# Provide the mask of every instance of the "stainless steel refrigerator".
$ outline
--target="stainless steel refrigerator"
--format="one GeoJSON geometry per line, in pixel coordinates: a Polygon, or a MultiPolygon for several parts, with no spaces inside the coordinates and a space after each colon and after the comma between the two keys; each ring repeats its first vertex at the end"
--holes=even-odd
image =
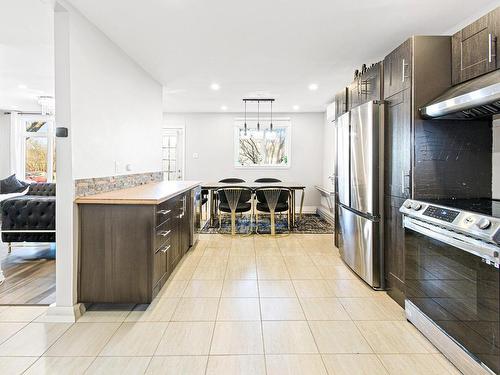
{"type": "Polygon", "coordinates": [[[371,101],[354,108],[350,111],[337,119],[337,162],[338,196],[337,241],[342,259],[351,268],[374,289],[384,288],[382,232],[383,198],[383,171],[384,107],[383,103],[371,101]]]}

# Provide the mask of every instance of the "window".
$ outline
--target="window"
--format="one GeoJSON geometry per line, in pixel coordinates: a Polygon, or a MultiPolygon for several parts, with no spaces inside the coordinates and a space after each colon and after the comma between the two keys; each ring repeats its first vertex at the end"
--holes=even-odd
{"type": "Polygon", "coordinates": [[[242,168],[288,168],[290,165],[290,151],[291,125],[289,119],[273,119],[273,130],[269,130],[269,119],[264,119],[260,120],[260,132],[256,128],[256,119],[251,120],[247,119],[247,130],[245,135],[244,124],[244,120],[237,120],[235,128],[235,166],[242,168]]]}
{"type": "Polygon", "coordinates": [[[30,116],[21,118],[22,134],[23,140],[22,144],[23,150],[22,154],[24,158],[24,172],[25,180],[37,182],[50,182],[55,181],[56,177],[55,158],[55,150],[54,123],[52,118],[44,116],[36,117],[30,116]]]}

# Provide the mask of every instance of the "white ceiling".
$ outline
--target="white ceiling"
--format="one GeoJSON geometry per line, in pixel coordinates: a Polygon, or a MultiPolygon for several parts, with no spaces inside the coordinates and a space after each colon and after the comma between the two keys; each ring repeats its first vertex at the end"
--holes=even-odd
{"type": "Polygon", "coordinates": [[[219,111],[222,105],[226,105],[229,111],[242,111],[241,98],[257,90],[277,97],[275,105],[278,111],[290,111],[295,104],[303,111],[322,111],[335,92],[351,80],[353,70],[363,63],[376,62],[411,34],[442,34],[472,15],[480,15],[500,2],[488,0],[248,0],[68,0],[165,86],[165,110],[170,111],[189,111],[206,112],[219,111]],[[315,93],[308,90],[309,83],[317,83],[320,87],[315,93]],[[209,88],[212,82],[220,83],[221,89],[215,92],[209,88]]]}
{"type": "MultiPolygon", "coordinates": [[[[295,104],[300,106],[300,111],[322,111],[335,92],[351,80],[353,70],[362,64],[376,62],[408,36],[414,34],[438,34],[449,33],[500,4],[499,0],[277,0],[140,0],[68,0],[164,86],[164,108],[171,112],[208,112],[221,111],[221,106],[226,105],[229,111],[239,112],[243,109],[242,98],[256,93],[277,98],[274,109],[278,112],[290,112],[295,104]],[[221,85],[219,92],[209,89],[213,81],[221,85]],[[318,91],[308,91],[309,83],[318,83],[318,91]]],[[[2,0],[0,11],[0,109],[13,109],[34,104],[38,95],[53,95],[53,20],[46,0],[2,0]],[[28,89],[18,88],[24,84],[28,89]]]]}
{"type": "Polygon", "coordinates": [[[0,110],[40,111],[40,107],[37,102],[39,96],[47,95],[54,96],[53,42],[53,13],[50,4],[37,0],[1,0],[0,11],[0,110]]]}

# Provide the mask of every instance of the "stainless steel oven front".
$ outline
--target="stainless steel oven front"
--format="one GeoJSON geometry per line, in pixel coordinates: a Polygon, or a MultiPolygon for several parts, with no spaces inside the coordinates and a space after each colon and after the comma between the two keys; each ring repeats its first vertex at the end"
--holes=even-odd
{"type": "Polygon", "coordinates": [[[405,273],[407,317],[464,373],[478,374],[483,373],[500,374],[500,331],[499,327],[500,309],[500,286],[498,262],[498,247],[456,232],[410,217],[404,216],[405,234],[405,273]]]}

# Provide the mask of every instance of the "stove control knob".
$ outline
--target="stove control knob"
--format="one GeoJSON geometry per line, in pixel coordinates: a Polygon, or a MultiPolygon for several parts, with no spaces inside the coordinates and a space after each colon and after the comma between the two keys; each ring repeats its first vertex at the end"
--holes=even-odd
{"type": "Polygon", "coordinates": [[[408,209],[411,209],[412,207],[412,203],[411,201],[407,201],[404,203],[404,207],[408,209]]]}
{"type": "Polygon", "coordinates": [[[491,225],[491,224],[490,220],[486,218],[483,218],[479,220],[477,224],[478,227],[483,230],[488,229],[491,225]]]}
{"type": "Polygon", "coordinates": [[[418,211],[422,208],[422,205],[420,203],[416,202],[412,204],[411,207],[413,210],[418,211]]]}

